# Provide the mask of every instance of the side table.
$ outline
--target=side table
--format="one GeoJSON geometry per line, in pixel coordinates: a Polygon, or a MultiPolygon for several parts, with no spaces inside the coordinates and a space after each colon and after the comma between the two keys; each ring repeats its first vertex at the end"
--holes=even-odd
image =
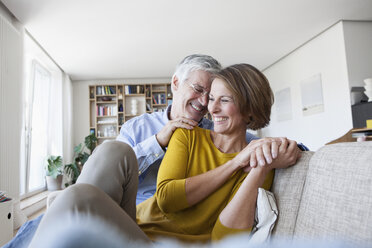
{"type": "Polygon", "coordinates": [[[9,200],[11,201],[1,202],[0,205],[0,246],[4,245],[5,244],[11,240],[13,236],[13,200],[9,200]]]}

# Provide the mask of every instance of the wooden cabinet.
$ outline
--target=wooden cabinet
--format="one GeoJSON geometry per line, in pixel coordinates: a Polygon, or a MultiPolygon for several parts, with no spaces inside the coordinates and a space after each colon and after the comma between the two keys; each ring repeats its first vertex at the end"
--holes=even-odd
{"type": "Polygon", "coordinates": [[[131,84],[89,85],[89,92],[90,120],[90,132],[96,135],[100,144],[106,139],[115,139],[118,134],[123,123],[135,117],[145,113],[149,113],[161,111],[165,111],[168,105],[172,103],[172,94],[169,82],[164,84],[131,84]]]}

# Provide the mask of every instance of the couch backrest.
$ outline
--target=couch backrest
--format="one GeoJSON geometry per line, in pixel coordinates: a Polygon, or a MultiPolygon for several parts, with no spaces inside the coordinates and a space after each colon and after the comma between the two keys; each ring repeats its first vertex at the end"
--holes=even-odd
{"type": "Polygon", "coordinates": [[[275,170],[275,175],[271,191],[274,193],[279,211],[279,215],[275,226],[273,232],[273,237],[277,236],[281,238],[286,237],[292,237],[293,235],[298,212],[300,206],[301,198],[310,160],[314,152],[306,151],[308,152],[302,152],[302,156],[295,166],[290,167],[286,169],[279,169],[275,170]]]}
{"type": "Polygon", "coordinates": [[[342,143],[325,146],[315,153],[310,161],[302,198],[295,228],[294,237],[299,238],[336,239],[346,239],[351,242],[357,244],[364,242],[372,243],[372,142],[355,142],[351,143],[342,143]]]}
{"type": "Polygon", "coordinates": [[[295,167],[277,172],[275,176],[273,190],[276,196],[279,208],[279,218],[273,235],[293,235],[294,239],[327,239],[347,240],[353,244],[361,244],[365,242],[372,244],[372,142],[350,142],[324,146],[315,153],[309,160],[307,174],[305,171],[307,155],[295,167]],[[292,194],[300,194],[302,190],[302,196],[295,196],[292,194]],[[301,185],[299,180],[303,180],[303,189],[301,185]]]}

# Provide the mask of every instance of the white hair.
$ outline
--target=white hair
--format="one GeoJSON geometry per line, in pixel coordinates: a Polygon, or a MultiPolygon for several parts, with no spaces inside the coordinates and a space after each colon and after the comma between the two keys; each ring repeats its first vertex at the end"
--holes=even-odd
{"type": "Polygon", "coordinates": [[[178,64],[172,78],[176,76],[181,84],[185,81],[186,81],[188,77],[191,72],[199,70],[207,72],[214,74],[218,72],[222,69],[221,65],[217,60],[212,57],[207,55],[198,54],[194,54],[186,57],[178,64]]]}

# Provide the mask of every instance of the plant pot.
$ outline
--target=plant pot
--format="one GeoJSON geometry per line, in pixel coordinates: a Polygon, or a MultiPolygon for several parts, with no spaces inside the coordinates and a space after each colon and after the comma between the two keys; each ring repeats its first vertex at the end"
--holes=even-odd
{"type": "Polygon", "coordinates": [[[46,176],[47,186],[48,191],[62,190],[61,189],[62,180],[63,176],[61,175],[59,175],[55,178],[54,178],[50,176],[46,176]]]}

